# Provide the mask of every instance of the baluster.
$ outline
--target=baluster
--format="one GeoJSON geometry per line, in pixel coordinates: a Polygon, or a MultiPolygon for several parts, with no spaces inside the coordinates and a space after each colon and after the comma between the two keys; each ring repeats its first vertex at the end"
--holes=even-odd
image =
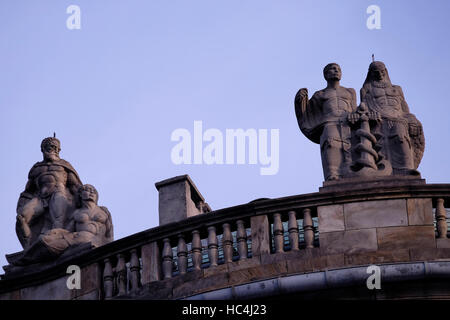
{"type": "Polygon", "coordinates": [[[295,211],[290,211],[288,212],[289,218],[288,227],[290,246],[291,246],[291,250],[298,250],[299,248],[299,238],[298,234],[299,234],[298,228],[298,224],[295,211]]]}
{"type": "Polygon", "coordinates": [[[185,274],[187,271],[187,246],[183,235],[181,233],[178,237],[177,255],[178,259],[178,270],[180,274],[185,274]]]}
{"type": "Polygon", "coordinates": [[[218,242],[216,234],[216,229],[214,226],[210,226],[207,230],[208,230],[208,255],[209,253],[210,266],[213,267],[218,265],[218,242]]]}
{"type": "Polygon", "coordinates": [[[132,249],[130,252],[131,256],[130,261],[130,266],[131,282],[132,290],[136,290],[139,288],[140,280],[140,264],[137,249],[132,249]]]}
{"type": "Polygon", "coordinates": [[[202,246],[200,236],[200,234],[198,230],[194,230],[192,233],[192,255],[193,265],[195,270],[201,270],[202,260],[202,246]]]}
{"type": "Polygon", "coordinates": [[[167,279],[172,277],[172,268],[173,254],[172,249],[169,238],[166,238],[162,240],[164,244],[163,247],[162,257],[163,259],[162,266],[164,279],[167,279]]]}
{"type": "Polygon", "coordinates": [[[227,263],[232,262],[233,250],[233,240],[229,222],[225,224],[223,224],[223,232],[222,245],[224,253],[224,259],[225,263],[227,263]]]}
{"type": "Polygon", "coordinates": [[[118,277],[117,272],[115,266],[112,270],[113,274],[113,296],[117,295],[118,293],[118,277]]]}
{"type": "Polygon", "coordinates": [[[248,248],[247,243],[247,234],[245,229],[244,222],[243,220],[238,220],[237,223],[237,234],[238,250],[240,258],[238,259],[243,260],[247,259],[247,252],[248,248]]]}
{"type": "Polygon", "coordinates": [[[273,230],[275,247],[275,251],[276,253],[280,253],[284,252],[284,242],[283,231],[283,227],[281,219],[281,214],[279,213],[275,213],[273,217],[274,217],[273,230]]]}
{"type": "Polygon", "coordinates": [[[104,267],[103,276],[104,290],[105,298],[111,298],[113,295],[113,291],[114,287],[113,282],[113,275],[112,266],[109,258],[108,258],[104,260],[104,267]]]}
{"type": "Polygon", "coordinates": [[[438,238],[447,238],[447,229],[448,231],[446,216],[446,211],[444,205],[444,199],[442,198],[438,198],[436,204],[436,209],[435,213],[436,217],[436,222],[438,234],[438,238]]]}
{"type": "Polygon", "coordinates": [[[304,235],[306,246],[306,248],[313,248],[314,235],[313,224],[311,215],[311,211],[309,208],[305,208],[304,210],[303,208],[303,223],[304,235]]]}
{"type": "Polygon", "coordinates": [[[123,295],[126,294],[127,282],[127,273],[125,259],[124,254],[120,253],[116,256],[118,260],[116,268],[117,272],[118,280],[119,295],[123,295]]]}

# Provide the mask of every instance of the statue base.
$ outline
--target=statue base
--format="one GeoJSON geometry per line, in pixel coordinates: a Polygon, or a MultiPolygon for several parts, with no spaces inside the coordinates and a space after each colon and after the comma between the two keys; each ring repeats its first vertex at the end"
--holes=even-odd
{"type": "Polygon", "coordinates": [[[75,245],[68,248],[56,259],[52,261],[42,261],[22,266],[12,264],[22,256],[24,251],[22,251],[6,255],[5,255],[7,260],[10,264],[3,267],[5,273],[2,277],[2,279],[10,279],[15,278],[22,277],[36,273],[38,273],[62,264],[67,261],[72,259],[77,256],[83,254],[87,251],[91,250],[93,247],[91,243],[82,243],[84,244],[75,245]]]}
{"type": "Polygon", "coordinates": [[[326,181],[323,182],[323,186],[319,188],[319,192],[334,192],[354,190],[363,189],[370,189],[388,187],[392,187],[409,185],[425,185],[427,181],[419,176],[391,175],[393,176],[386,176],[374,177],[369,179],[366,177],[359,177],[343,178],[338,180],[326,181]]]}

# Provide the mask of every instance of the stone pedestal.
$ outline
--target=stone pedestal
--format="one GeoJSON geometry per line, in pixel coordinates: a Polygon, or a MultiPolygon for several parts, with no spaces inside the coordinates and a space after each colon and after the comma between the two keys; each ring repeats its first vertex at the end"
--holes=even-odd
{"type": "Polygon", "coordinates": [[[190,217],[203,213],[212,211],[209,206],[193,182],[188,175],[183,175],[157,182],[155,185],[159,193],[159,224],[162,225],[183,220],[190,217]]]}
{"type": "Polygon", "coordinates": [[[397,250],[415,247],[426,248],[436,248],[435,229],[433,223],[432,198],[410,198],[406,199],[363,201],[323,206],[318,207],[320,247],[328,254],[335,254],[340,253],[351,254],[364,252],[397,250]]]}
{"type": "Polygon", "coordinates": [[[364,189],[386,188],[402,186],[426,185],[426,180],[416,176],[387,176],[385,177],[360,177],[346,178],[337,180],[329,181],[324,181],[323,186],[319,188],[319,192],[335,192],[359,189],[359,190],[364,189]]]}

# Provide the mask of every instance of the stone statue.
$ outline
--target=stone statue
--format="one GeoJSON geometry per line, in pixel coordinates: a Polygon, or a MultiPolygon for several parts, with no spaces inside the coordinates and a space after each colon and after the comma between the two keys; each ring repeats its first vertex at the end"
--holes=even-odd
{"type": "Polygon", "coordinates": [[[82,183],[77,173],[70,163],[64,160],[59,158],[60,146],[60,141],[54,137],[44,138],[41,144],[41,150],[43,154],[43,161],[36,163],[31,169],[28,176],[28,181],[24,190],[19,197],[17,208],[17,215],[16,232],[20,242],[24,249],[28,248],[40,235],[51,229],[64,228],[67,221],[67,214],[74,210],[76,204],[74,197],[82,183]]]}
{"type": "Polygon", "coordinates": [[[25,189],[20,195],[17,208],[16,232],[24,250],[20,252],[5,256],[10,264],[8,270],[12,270],[13,266],[25,266],[55,259],[70,248],[80,248],[84,243],[86,248],[98,247],[113,240],[113,227],[110,213],[106,207],[98,206],[98,191],[91,185],[83,185],[77,173],[69,163],[59,157],[60,141],[54,137],[43,139],[41,147],[44,159],[33,166],[30,171],[25,189]]]}
{"type": "Polygon", "coordinates": [[[298,125],[305,136],[315,143],[320,143],[324,176],[326,181],[358,177],[409,176],[421,177],[417,169],[423,155],[425,142],[422,125],[410,111],[400,86],[392,85],[385,65],[379,61],[373,61],[370,65],[368,74],[361,91],[361,106],[356,107],[356,95],[354,89],[345,88],[340,86],[341,72],[339,65],[332,63],[328,64],[323,71],[328,86],[324,89],[316,92],[308,102],[308,89],[300,89],[295,98],[295,108],[298,125]]]}
{"type": "Polygon", "coordinates": [[[94,186],[87,184],[79,187],[78,196],[80,207],[75,210],[71,216],[67,229],[57,228],[49,230],[44,234],[39,236],[37,240],[20,255],[10,262],[15,265],[24,265],[54,259],[63,253],[67,248],[90,243],[92,247],[97,247],[113,241],[113,228],[111,215],[107,208],[102,206],[97,206],[98,198],[98,193],[94,186]]]}
{"type": "Polygon", "coordinates": [[[299,90],[295,98],[295,108],[298,124],[302,132],[312,141],[320,144],[323,170],[325,180],[335,180],[343,177],[350,171],[349,167],[352,163],[351,148],[351,132],[350,127],[347,122],[348,115],[356,111],[357,106],[356,101],[356,91],[352,88],[347,88],[340,86],[341,74],[341,70],[339,65],[335,63],[330,63],[323,69],[323,74],[327,83],[327,87],[315,93],[308,102],[308,91],[304,88],[299,90]]]}
{"type": "Polygon", "coordinates": [[[373,61],[370,65],[367,77],[361,90],[361,104],[366,104],[368,109],[379,114],[382,120],[372,129],[372,133],[377,137],[378,155],[388,161],[393,170],[393,175],[419,175],[417,169],[422,158],[425,144],[422,125],[410,111],[403,94],[402,88],[391,83],[388,72],[383,62],[377,61],[373,61]]]}

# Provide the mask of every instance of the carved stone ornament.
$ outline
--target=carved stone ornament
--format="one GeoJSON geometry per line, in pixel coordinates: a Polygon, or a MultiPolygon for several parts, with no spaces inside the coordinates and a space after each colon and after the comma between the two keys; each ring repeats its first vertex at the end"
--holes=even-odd
{"type": "Polygon", "coordinates": [[[43,161],[37,163],[31,168],[25,189],[21,194],[18,201],[17,212],[16,233],[24,250],[15,254],[7,255],[8,262],[14,266],[22,266],[55,259],[67,249],[89,243],[91,247],[98,247],[113,240],[113,229],[111,216],[107,208],[97,206],[98,192],[92,185],[83,185],[77,173],[70,163],[59,158],[60,146],[60,141],[53,136],[42,140],[41,149],[43,156],[43,161]]]}

